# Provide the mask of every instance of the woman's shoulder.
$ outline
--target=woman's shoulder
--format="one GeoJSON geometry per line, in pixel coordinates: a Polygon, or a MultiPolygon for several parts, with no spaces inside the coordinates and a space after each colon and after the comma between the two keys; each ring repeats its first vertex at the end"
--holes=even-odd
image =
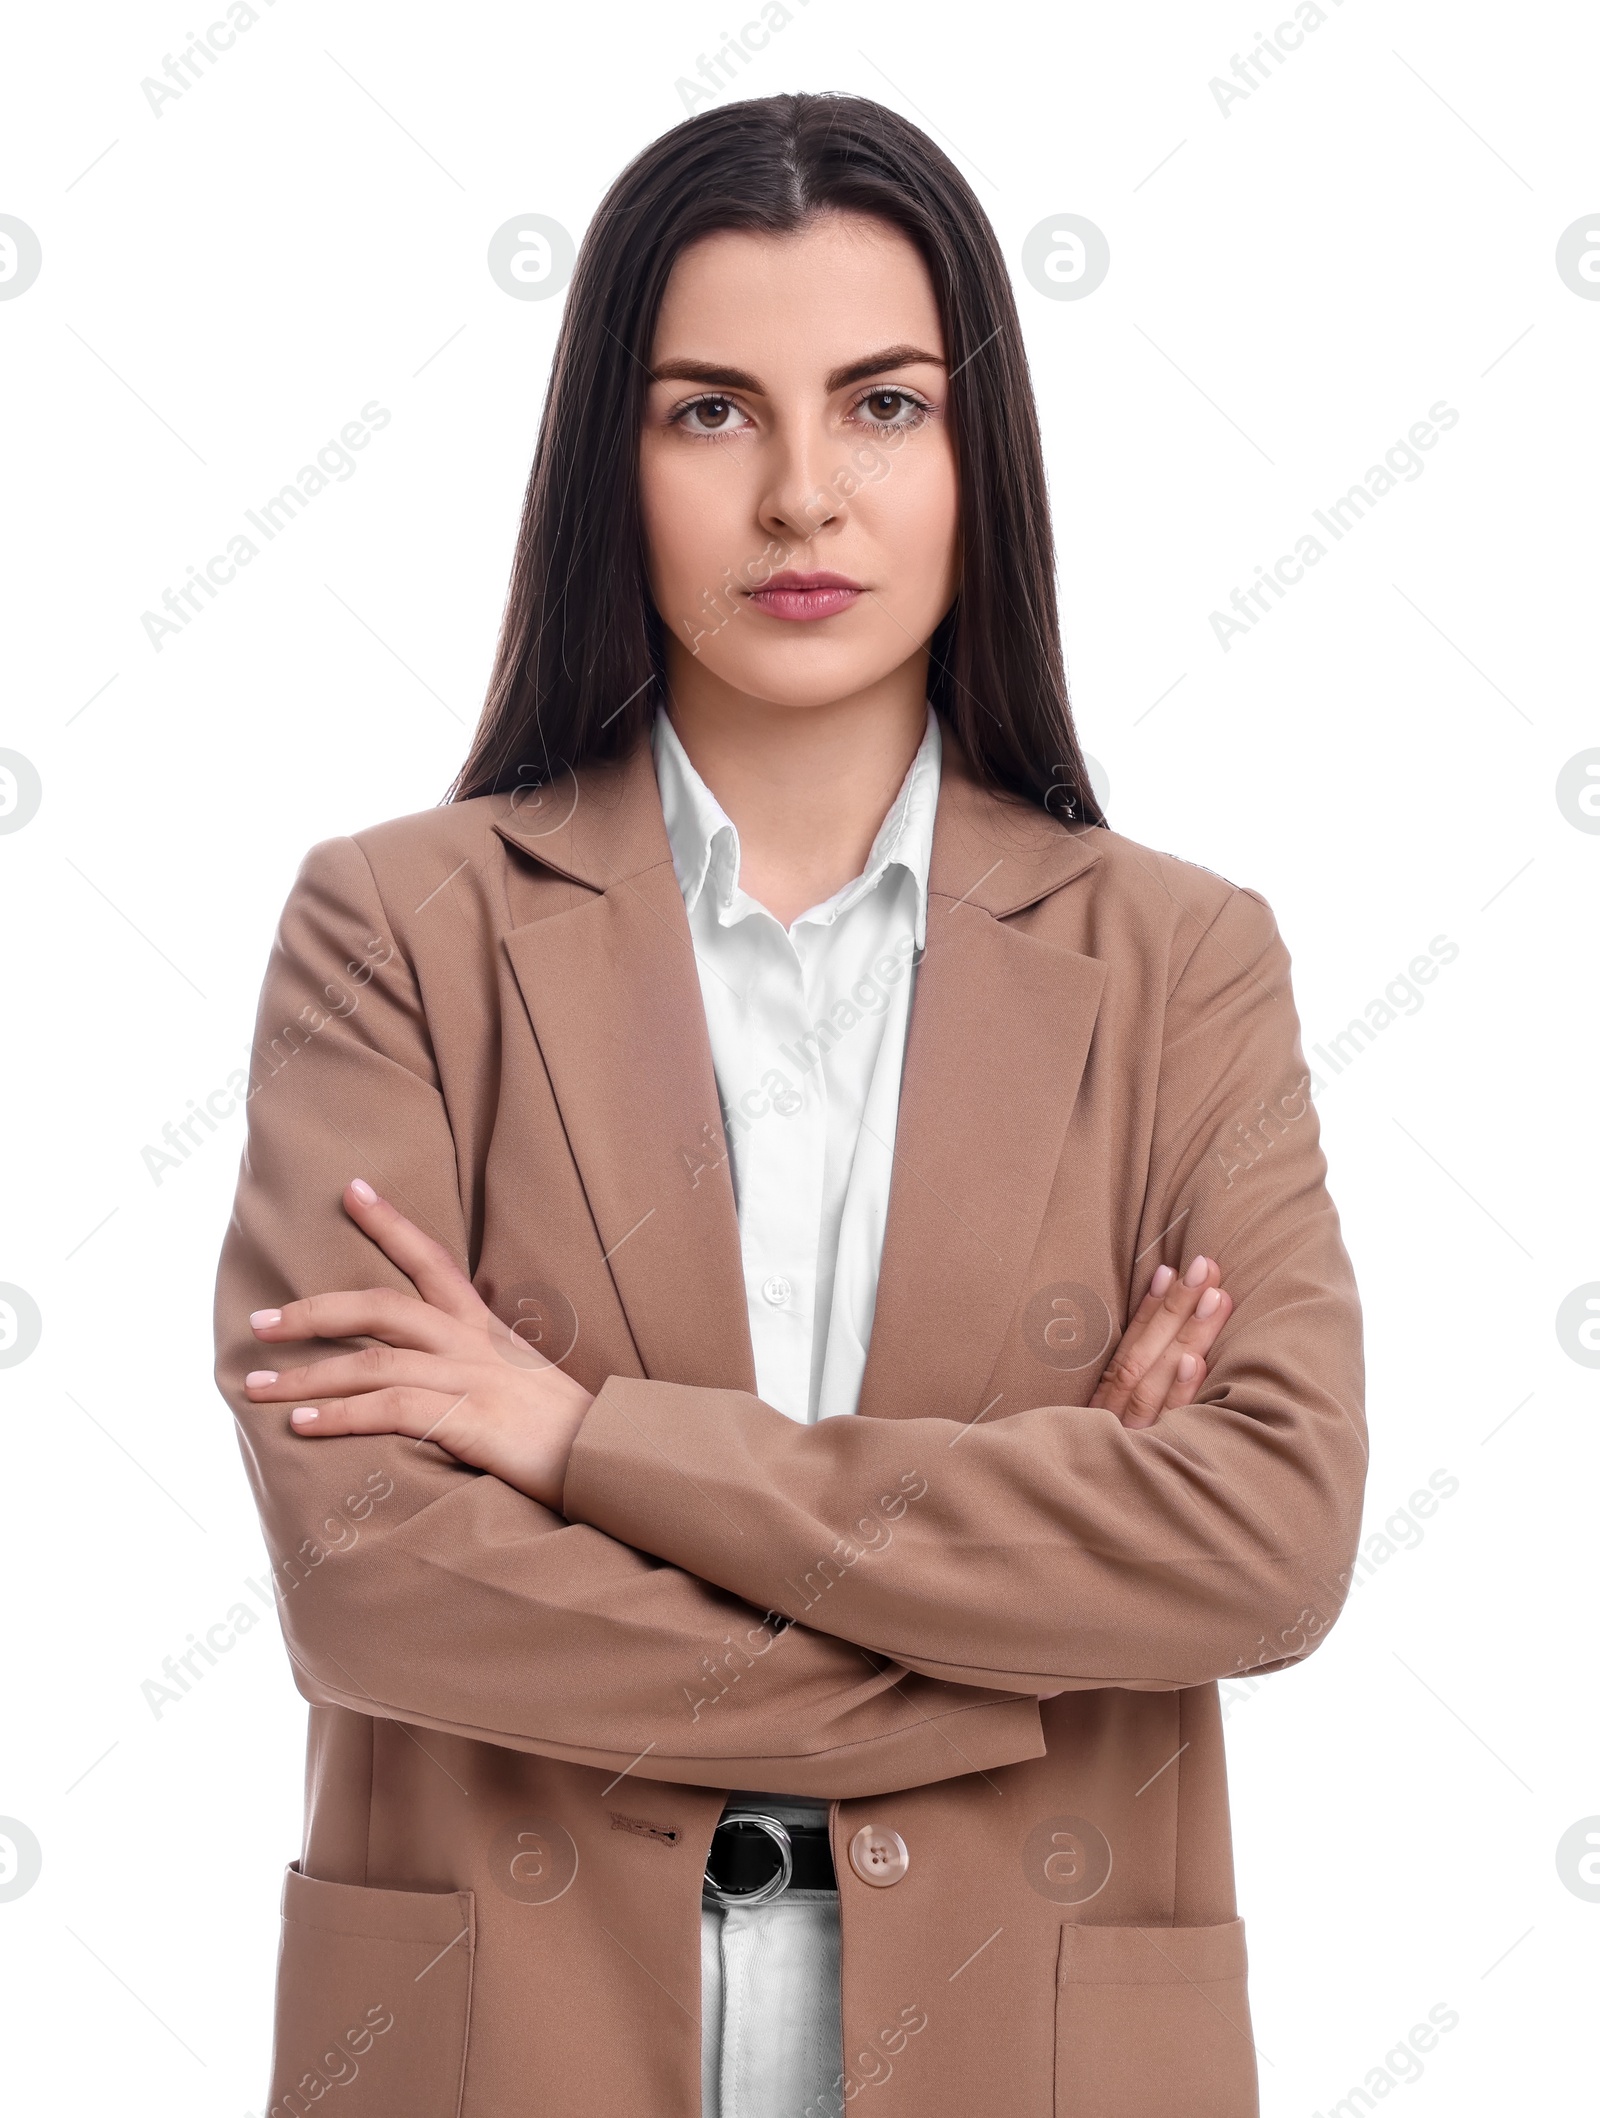
{"type": "Polygon", "coordinates": [[[304,854],[282,914],[279,933],[290,943],[300,934],[385,935],[413,963],[458,958],[466,931],[478,934],[487,946],[514,918],[509,909],[506,875],[507,846],[492,828],[507,806],[502,798],[484,797],[449,803],[381,821],[317,841],[304,854]]]}
{"type": "Polygon", "coordinates": [[[1196,862],[1106,831],[1105,858],[1096,864],[1103,893],[1098,928],[1102,945],[1096,954],[1115,956],[1121,939],[1142,966],[1148,992],[1164,983],[1169,1023],[1176,1019],[1208,1021],[1242,1020],[1288,996],[1292,959],[1271,904],[1261,891],[1196,862]],[[1110,907],[1127,908],[1122,921],[1110,907]]]}
{"type": "Polygon", "coordinates": [[[1239,976],[1276,980],[1288,956],[1271,906],[1261,891],[1195,861],[1101,826],[1080,828],[1077,861],[1062,886],[1024,918],[1037,935],[1105,965],[1113,987],[1138,996],[1139,1005],[1150,1004],[1157,994],[1193,996],[1203,1005],[1209,991],[1225,989],[1239,976]]]}
{"type": "Polygon", "coordinates": [[[1272,908],[1259,889],[1237,881],[1194,860],[1149,845],[1104,826],[1083,831],[1081,840],[1097,854],[1085,880],[1103,910],[1113,903],[1131,919],[1148,930],[1204,931],[1223,917],[1244,927],[1272,927],[1272,908]]]}
{"type": "Polygon", "coordinates": [[[505,808],[504,799],[488,796],[440,805],[363,826],[316,842],[306,851],[301,864],[301,882],[335,882],[342,877],[361,878],[385,898],[414,903],[408,894],[416,884],[431,887],[445,874],[460,872],[503,846],[492,827],[505,808]]]}
{"type": "Polygon", "coordinates": [[[393,873],[421,871],[445,853],[468,856],[497,842],[492,825],[507,810],[504,797],[484,796],[462,801],[451,801],[359,828],[349,835],[371,864],[393,873]]]}

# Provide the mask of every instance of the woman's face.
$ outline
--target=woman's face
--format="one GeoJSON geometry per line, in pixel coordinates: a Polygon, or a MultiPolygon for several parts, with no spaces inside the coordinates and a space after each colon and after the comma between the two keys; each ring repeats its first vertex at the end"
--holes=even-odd
{"type": "Polygon", "coordinates": [[[669,679],[682,686],[698,668],[735,692],[787,707],[843,701],[914,663],[921,686],[924,646],[955,598],[958,556],[958,493],[943,344],[933,287],[916,248],[892,226],[859,214],[828,213],[790,236],[723,230],[684,251],[668,281],[654,343],[639,467],[651,589],[666,632],[669,679]]]}

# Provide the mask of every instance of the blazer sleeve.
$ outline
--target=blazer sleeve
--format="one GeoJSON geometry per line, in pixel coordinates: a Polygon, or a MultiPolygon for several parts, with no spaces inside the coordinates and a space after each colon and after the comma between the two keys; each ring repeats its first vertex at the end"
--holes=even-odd
{"type": "MultiPolygon", "coordinates": [[[[233,1414],[271,1558],[282,1626],[298,1687],[306,1699],[654,1779],[845,1796],[874,1794],[1043,1755],[1037,1703],[882,1665],[850,1642],[795,1624],[586,1524],[572,1524],[493,1476],[465,1467],[436,1446],[392,1435],[307,1440],[290,1430],[286,1405],[258,1406],[242,1394],[243,1375],[262,1360],[248,1313],[311,1293],[381,1284],[416,1290],[343,1211],[340,1194],[351,1175],[364,1174],[463,1261],[468,1255],[456,1156],[416,978],[396,944],[363,851],[345,838],[311,849],[282,914],[261,997],[240,1178],[215,1285],[216,1381],[233,1414]]],[[[275,1346],[286,1366],[370,1340],[275,1346]]]]}
{"type": "Polygon", "coordinates": [[[1214,1348],[1199,1401],[1131,1431],[1108,1409],[1042,1404],[966,1430],[944,1418],[836,1418],[802,1428],[746,1393],[613,1378],[600,1391],[579,1432],[566,1479],[564,1511],[760,1604],[771,1604],[920,1671],[982,1686],[1174,1689],[1299,1660],[1319,1642],[1344,1601],[1357,1542],[1366,1459],[1361,1328],[1356,1286],[1329,1195],[1284,946],[1265,900],[1233,888],[1170,978],[1145,1193],[1128,1261],[1130,1309],[1161,1256],[1214,1255],[1236,1305],[1214,1348]],[[892,1542],[864,1551],[850,1537],[867,1494],[898,1503],[892,1542]]]}

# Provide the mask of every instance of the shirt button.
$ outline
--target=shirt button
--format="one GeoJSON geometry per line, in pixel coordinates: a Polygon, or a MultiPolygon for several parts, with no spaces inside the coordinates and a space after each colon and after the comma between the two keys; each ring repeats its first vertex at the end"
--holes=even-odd
{"type": "Polygon", "coordinates": [[[780,1306],[788,1301],[793,1291],[791,1282],[781,1275],[772,1275],[763,1282],[761,1291],[767,1302],[774,1306],[780,1306]]]}
{"type": "Polygon", "coordinates": [[[875,1887],[888,1887],[900,1881],[909,1869],[909,1854],[903,1839],[896,1832],[868,1825],[859,1829],[850,1842],[849,1859],[853,1870],[862,1881],[875,1887]]]}

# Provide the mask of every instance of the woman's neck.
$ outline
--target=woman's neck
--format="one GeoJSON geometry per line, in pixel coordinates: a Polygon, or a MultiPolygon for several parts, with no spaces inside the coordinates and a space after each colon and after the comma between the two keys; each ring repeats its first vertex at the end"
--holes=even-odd
{"type": "Polygon", "coordinates": [[[739,832],[741,887],[788,927],[804,911],[827,899],[859,873],[925,733],[927,657],[924,649],[865,691],[826,703],[777,703],[736,692],[669,642],[666,710],[691,762],[739,832]]]}

